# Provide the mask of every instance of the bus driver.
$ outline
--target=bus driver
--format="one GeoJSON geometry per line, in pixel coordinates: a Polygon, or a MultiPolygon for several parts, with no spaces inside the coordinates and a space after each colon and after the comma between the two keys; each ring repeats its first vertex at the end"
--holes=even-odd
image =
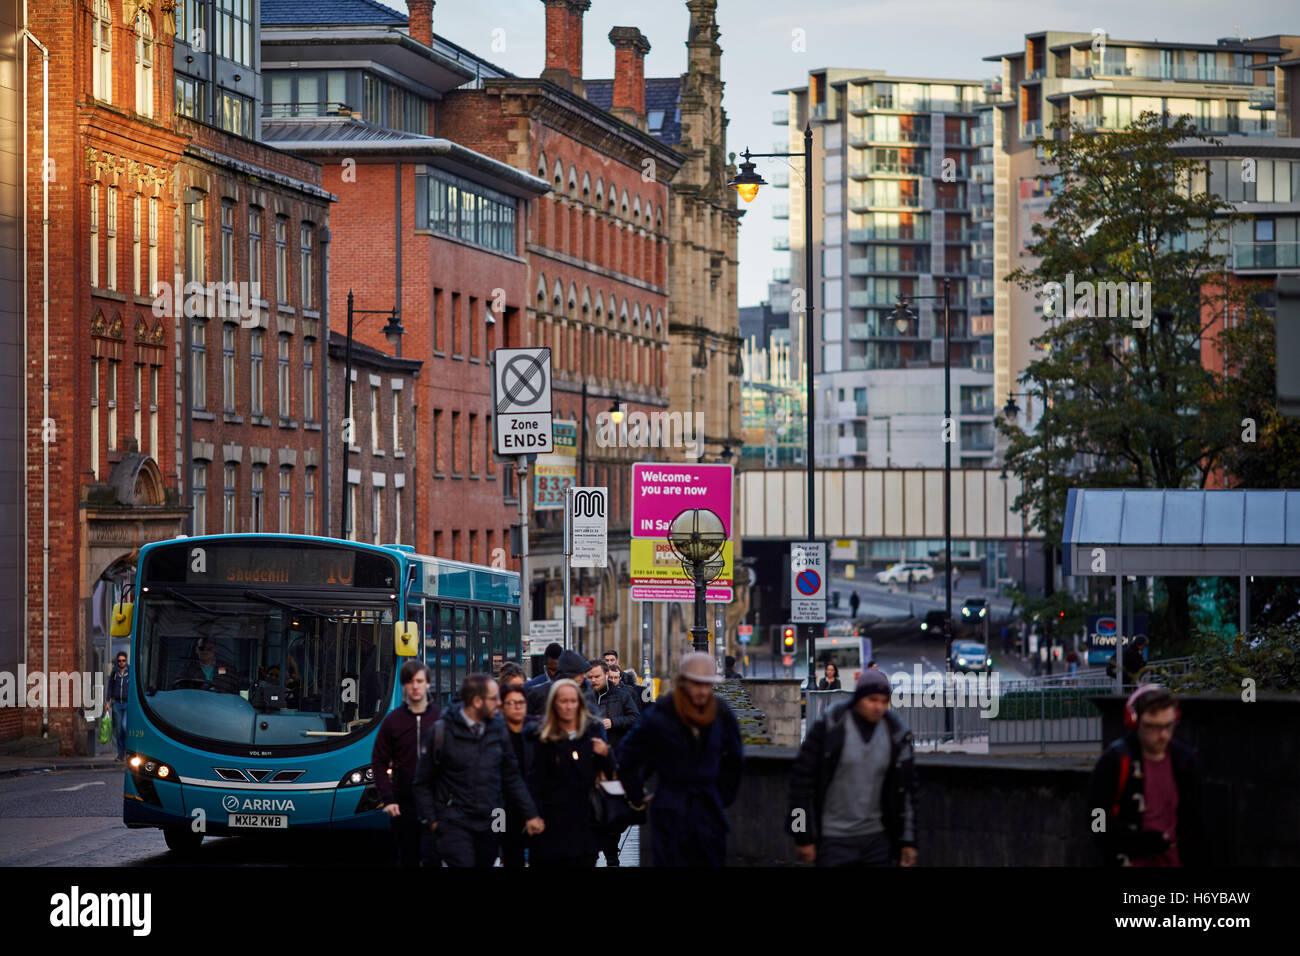
{"type": "Polygon", "coordinates": [[[180,676],[175,683],[176,688],[194,688],[211,690],[220,693],[236,693],[248,686],[246,679],[232,668],[216,662],[215,645],[214,639],[207,637],[199,637],[194,644],[194,656],[185,662],[180,676]]]}

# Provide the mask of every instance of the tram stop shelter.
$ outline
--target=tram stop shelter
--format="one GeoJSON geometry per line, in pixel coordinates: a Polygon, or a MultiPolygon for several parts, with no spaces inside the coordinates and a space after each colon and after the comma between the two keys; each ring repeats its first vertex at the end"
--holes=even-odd
{"type": "MultiPolygon", "coordinates": [[[[1116,622],[1122,627],[1123,580],[1127,576],[1239,577],[1240,584],[1240,630],[1245,635],[1249,621],[1248,579],[1253,576],[1275,577],[1300,576],[1300,490],[1184,490],[1082,489],[1069,489],[1063,533],[1063,573],[1082,576],[1114,576],[1116,583],[1116,622]]],[[[1123,634],[1117,634],[1117,653],[1123,642],[1123,634]]],[[[1122,679],[1122,668],[1116,668],[1117,680],[1122,679]]]]}

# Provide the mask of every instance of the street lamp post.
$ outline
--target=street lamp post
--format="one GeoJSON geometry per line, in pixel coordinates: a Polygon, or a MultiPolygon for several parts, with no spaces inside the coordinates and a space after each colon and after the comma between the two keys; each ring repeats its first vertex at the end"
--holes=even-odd
{"type": "Polygon", "coordinates": [[[694,651],[708,651],[708,626],[706,616],[706,590],[708,582],[717,577],[724,563],[718,555],[726,539],[726,531],[721,518],[709,509],[688,509],[678,514],[672,521],[667,539],[694,584],[694,624],[691,630],[694,651]]]}
{"type": "MultiPolygon", "coordinates": [[[[914,296],[900,296],[893,314],[893,319],[901,335],[917,317],[908,307],[909,301],[924,299],[942,299],[944,306],[944,436],[945,455],[944,468],[944,526],[945,548],[945,674],[952,675],[952,572],[953,564],[951,530],[951,449],[956,436],[947,432],[953,425],[951,399],[950,278],[945,277],[940,280],[943,288],[942,294],[914,296]]],[[[951,712],[945,707],[945,728],[951,731],[951,712]]]]}
{"type": "MultiPolygon", "coordinates": [[[[816,510],[814,436],[814,355],[813,236],[813,179],[814,169],[812,155],[813,134],[810,121],[804,127],[804,149],[802,153],[751,153],[747,148],[744,152],[739,174],[727,185],[734,186],[744,202],[751,202],[765,181],[756,173],[752,158],[791,158],[802,156],[804,163],[804,251],[805,357],[807,438],[807,541],[815,540],[815,514],[816,510]]],[[[820,625],[808,624],[807,652],[809,687],[814,687],[815,667],[815,643],[820,625]]]]}
{"type": "Polygon", "coordinates": [[[341,476],[342,497],[341,508],[342,517],[340,538],[347,539],[349,531],[348,524],[348,468],[350,449],[355,430],[352,418],[351,389],[352,367],[352,353],[354,326],[354,315],[387,315],[389,320],[383,332],[390,345],[395,348],[397,357],[401,358],[401,337],[404,333],[400,318],[400,312],[396,304],[391,310],[354,310],[354,293],[349,289],[347,300],[347,332],[345,350],[345,407],[343,437],[343,464],[341,476]]]}

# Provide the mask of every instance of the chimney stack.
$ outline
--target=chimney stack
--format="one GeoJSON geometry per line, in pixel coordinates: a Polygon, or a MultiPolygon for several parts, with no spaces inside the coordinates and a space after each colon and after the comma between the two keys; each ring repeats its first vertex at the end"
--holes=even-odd
{"type": "Polygon", "coordinates": [[[615,49],[613,92],[611,112],[619,118],[632,125],[645,129],[645,93],[644,58],[651,48],[649,43],[640,30],[634,27],[613,27],[608,36],[615,49]]]}
{"type": "Polygon", "coordinates": [[[556,83],[582,96],[583,48],[583,16],[591,4],[590,0],[541,0],[546,9],[546,58],[542,78],[556,83]]]}
{"type": "Polygon", "coordinates": [[[436,0],[407,0],[408,12],[408,32],[411,38],[427,46],[432,46],[432,13],[436,0]]]}

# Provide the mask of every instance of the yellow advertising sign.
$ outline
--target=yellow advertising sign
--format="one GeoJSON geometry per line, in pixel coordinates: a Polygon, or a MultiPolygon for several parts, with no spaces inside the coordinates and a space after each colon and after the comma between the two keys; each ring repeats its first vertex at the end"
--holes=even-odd
{"type": "MultiPolygon", "coordinates": [[[[633,583],[672,583],[679,582],[690,584],[690,580],[682,566],[681,562],[666,539],[643,539],[631,538],[630,577],[633,583]]],[[[710,583],[710,587],[731,587],[734,573],[733,559],[734,551],[733,542],[729,540],[724,543],[722,551],[724,565],[719,577],[710,583]]]]}

